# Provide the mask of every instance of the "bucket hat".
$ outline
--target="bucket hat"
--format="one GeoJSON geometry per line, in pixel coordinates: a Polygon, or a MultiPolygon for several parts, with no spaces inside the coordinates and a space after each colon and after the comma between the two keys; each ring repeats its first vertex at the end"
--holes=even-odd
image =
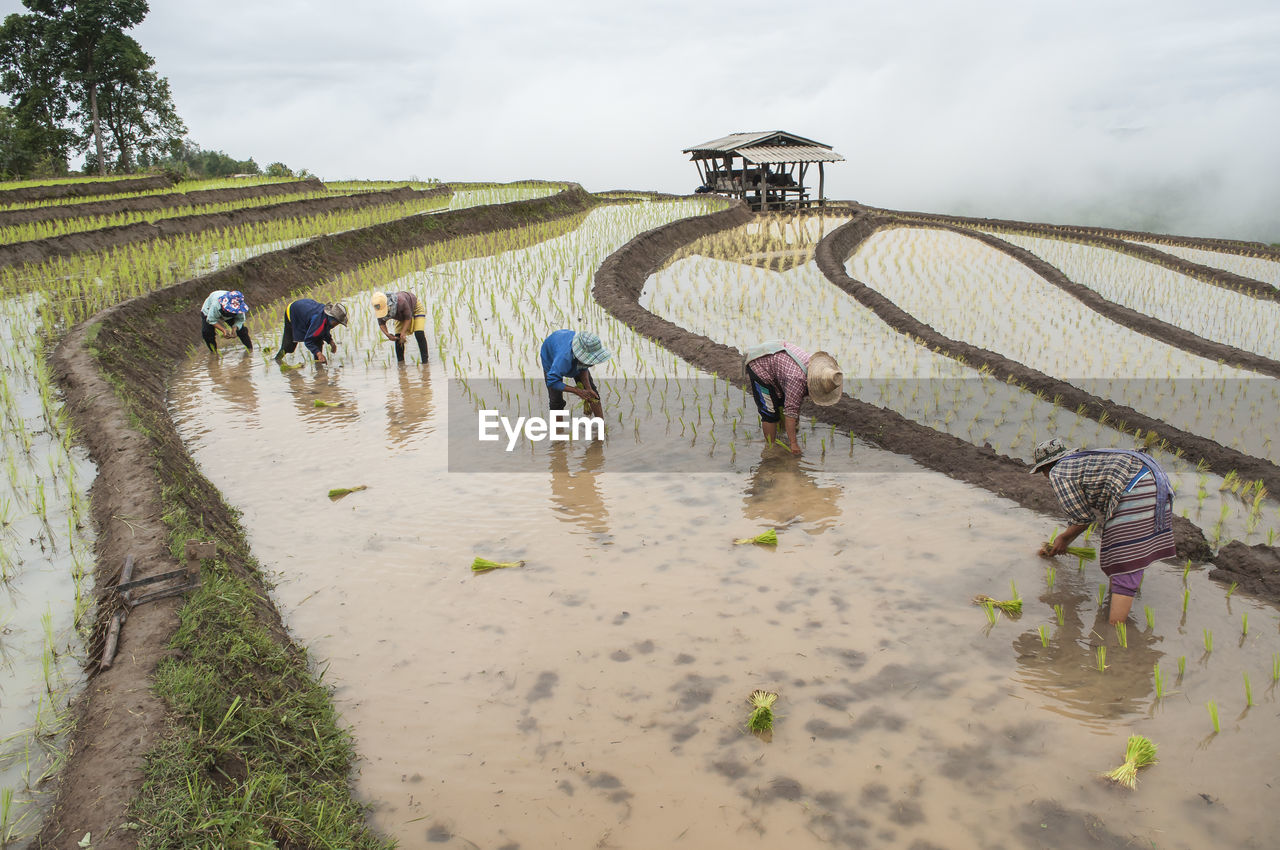
{"type": "Polygon", "coordinates": [[[372,296],[371,301],[375,317],[380,319],[386,317],[389,311],[388,300],[388,296],[382,292],[375,292],[372,296]]]}
{"type": "Polygon", "coordinates": [[[843,396],[843,373],[834,357],[825,351],[818,351],[811,356],[807,370],[807,383],[810,397],[815,404],[822,406],[834,405],[843,396]]]}
{"type": "Polygon", "coordinates": [[[587,367],[602,363],[611,358],[611,352],[604,347],[598,335],[590,332],[576,332],[571,342],[571,352],[574,358],[587,367]]]}
{"type": "Polygon", "coordinates": [[[325,315],[331,318],[340,325],[347,325],[347,314],[345,308],[340,304],[325,304],[324,309],[325,315]]]}
{"type": "Polygon", "coordinates": [[[1034,449],[1032,473],[1036,473],[1045,465],[1056,462],[1073,451],[1059,438],[1055,437],[1038,444],[1034,449]]]}
{"type": "Polygon", "coordinates": [[[241,291],[229,291],[220,297],[218,302],[221,310],[231,314],[243,315],[247,313],[248,309],[244,296],[241,291]]]}

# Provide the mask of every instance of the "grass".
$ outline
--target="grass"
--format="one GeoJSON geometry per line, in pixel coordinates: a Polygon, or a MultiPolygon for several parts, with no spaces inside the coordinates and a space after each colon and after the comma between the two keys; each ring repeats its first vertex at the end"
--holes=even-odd
{"type": "MultiPolygon", "coordinates": [[[[323,685],[309,672],[305,652],[283,642],[264,618],[263,591],[221,557],[204,561],[202,583],[179,613],[179,626],[170,647],[176,652],[157,666],[154,688],[174,715],[158,746],[147,755],[144,786],[132,810],[140,847],[281,846],[384,848],[392,844],[367,830],[362,806],[352,798],[348,781],[355,753],[353,743],[323,685]]],[[[175,482],[165,489],[165,516],[175,557],[186,540],[208,534],[175,495],[184,488],[175,482]]],[[[236,540],[230,547],[234,557],[245,557],[248,545],[236,540]]],[[[257,575],[256,564],[247,562],[248,576],[257,575]]]]}

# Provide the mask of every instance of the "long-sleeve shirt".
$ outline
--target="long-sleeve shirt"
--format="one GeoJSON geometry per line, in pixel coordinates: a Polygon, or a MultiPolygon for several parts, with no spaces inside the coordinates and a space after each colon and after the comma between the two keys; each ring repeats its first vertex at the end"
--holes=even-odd
{"type": "Polygon", "coordinates": [[[1071,524],[1087,524],[1097,519],[1103,522],[1110,518],[1126,487],[1142,468],[1142,462],[1126,454],[1086,454],[1074,453],[1066,456],[1055,464],[1048,475],[1051,486],[1071,524]]]}
{"type": "Polygon", "coordinates": [[[809,353],[789,343],[783,342],[783,350],[761,356],[749,362],[750,369],[765,383],[781,390],[783,398],[783,415],[799,420],[800,405],[808,394],[807,368],[811,357],[809,353]]]}
{"type": "Polygon", "coordinates": [[[384,324],[389,320],[395,320],[400,322],[412,320],[419,309],[419,300],[412,292],[401,291],[387,294],[388,311],[386,316],[378,319],[379,324],[384,324]]]}
{"type": "Polygon", "coordinates": [[[236,330],[245,325],[245,314],[234,314],[229,317],[222,315],[219,299],[227,294],[227,290],[219,290],[211,293],[203,304],[201,311],[204,318],[209,324],[214,325],[221,321],[227,324],[231,329],[236,330]]]}
{"type": "Polygon", "coordinates": [[[320,354],[324,343],[332,343],[329,320],[324,311],[324,305],[314,300],[305,298],[292,301],[286,309],[286,319],[290,324],[294,340],[303,342],[313,355],[320,354]]]}
{"type": "Polygon", "coordinates": [[[549,389],[558,390],[565,390],[564,377],[575,378],[586,367],[573,357],[571,345],[576,332],[568,329],[562,329],[554,332],[547,337],[540,349],[540,357],[546,383],[549,389]]]}

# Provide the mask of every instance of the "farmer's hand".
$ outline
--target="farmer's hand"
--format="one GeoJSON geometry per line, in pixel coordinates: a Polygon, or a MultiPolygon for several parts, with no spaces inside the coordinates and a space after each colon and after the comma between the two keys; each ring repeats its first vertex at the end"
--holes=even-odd
{"type": "Polygon", "coordinates": [[[1064,539],[1064,535],[1059,535],[1054,541],[1044,543],[1040,550],[1041,557],[1053,557],[1064,554],[1070,541],[1064,539]]]}
{"type": "Polygon", "coordinates": [[[315,359],[317,364],[322,365],[327,364],[327,359],[322,351],[317,353],[315,359]]]}
{"type": "Polygon", "coordinates": [[[225,338],[230,338],[234,336],[234,334],[231,330],[221,329],[220,334],[225,338]]]}
{"type": "Polygon", "coordinates": [[[335,342],[330,342],[329,344],[329,348],[331,352],[336,352],[337,347],[337,343],[335,342]]]}
{"type": "Polygon", "coordinates": [[[397,342],[403,344],[407,342],[407,334],[403,333],[398,333],[395,338],[397,342]]]}

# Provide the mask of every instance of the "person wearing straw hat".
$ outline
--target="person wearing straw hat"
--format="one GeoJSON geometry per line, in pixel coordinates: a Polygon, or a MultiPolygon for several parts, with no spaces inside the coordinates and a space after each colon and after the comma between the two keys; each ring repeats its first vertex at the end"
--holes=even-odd
{"type": "Polygon", "coordinates": [[[405,356],[405,345],[411,332],[416,339],[423,365],[428,362],[428,349],[425,331],[426,316],[425,308],[413,292],[401,291],[392,293],[374,292],[371,301],[380,331],[386,338],[394,341],[397,361],[403,363],[405,356]],[[396,331],[394,335],[387,331],[386,324],[389,319],[396,321],[396,331]]]}
{"type": "Polygon", "coordinates": [[[1051,542],[1043,544],[1039,553],[1045,558],[1063,554],[1074,539],[1094,521],[1100,527],[1099,563],[1110,584],[1109,622],[1114,625],[1127,619],[1146,567],[1154,561],[1176,556],[1172,527],[1172,488],[1164,470],[1151,456],[1143,452],[1112,449],[1072,450],[1059,438],[1053,438],[1036,445],[1031,472],[1045,475],[1067,517],[1068,527],[1051,542]]]}
{"type": "Polygon", "coordinates": [[[281,344],[274,358],[278,363],[287,355],[292,353],[299,342],[303,343],[313,355],[317,364],[324,365],[327,360],[322,346],[327,343],[331,352],[336,352],[337,345],[331,334],[332,328],[347,324],[347,314],[342,304],[327,304],[304,298],[295,300],[286,307],[281,344]]]}
{"type": "Polygon", "coordinates": [[[821,351],[811,354],[790,343],[780,340],[772,340],[750,347],[744,356],[744,373],[749,380],[767,444],[777,441],[777,424],[782,419],[791,454],[799,456],[802,452],[796,436],[800,407],[806,395],[817,405],[828,406],[835,404],[843,395],[843,374],[836,360],[828,353],[821,351]]]}
{"type": "Polygon", "coordinates": [[[593,416],[603,418],[603,412],[598,390],[588,368],[604,362],[611,358],[611,352],[603,346],[598,334],[562,329],[551,333],[543,342],[540,351],[540,359],[550,397],[550,407],[552,411],[565,409],[564,393],[569,392],[588,402],[593,416]],[[578,386],[570,386],[564,381],[568,378],[573,379],[578,386]]]}
{"type": "Polygon", "coordinates": [[[218,351],[217,340],[218,333],[227,339],[237,335],[247,350],[252,351],[253,346],[245,324],[248,307],[243,294],[239,291],[218,290],[211,293],[201,307],[202,337],[209,350],[214,353],[218,351]]]}

